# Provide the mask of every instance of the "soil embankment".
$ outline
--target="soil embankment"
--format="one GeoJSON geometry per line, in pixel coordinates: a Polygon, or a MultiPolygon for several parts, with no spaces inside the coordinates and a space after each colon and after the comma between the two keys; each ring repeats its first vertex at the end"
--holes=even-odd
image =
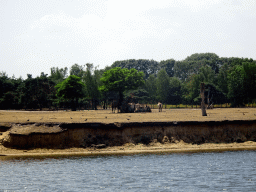
{"type": "Polygon", "coordinates": [[[255,109],[234,109],[229,111],[221,109],[209,110],[207,117],[201,117],[201,110],[166,110],[162,113],[157,112],[156,110],[151,113],[123,114],[113,114],[109,111],[55,112],[0,112],[0,118],[1,122],[0,131],[0,155],[12,154],[13,155],[18,154],[22,155],[32,153],[33,155],[44,153],[42,154],[62,153],[84,154],[113,153],[135,153],[139,152],[170,151],[174,152],[181,151],[187,152],[190,151],[225,150],[233,150],[256,149],[256,113],[255,109]],[[16,121],[8,121],[8,115],[15,119],[16,121]],[[42,119],[54,121],[41,122],[42,119]],[[62,122],[57,120],[66,117],[62,122]],[[198,119],[197,121],[191,119],[198,119]]]}
{"type": "Polygon", "coordinates": [[[41,123],[19,124],[15,124],[10,128],[8,136],[2,140],[2,144],[6,147],[21,149],[40,148],[64,148],[79,147],[116,146],[120,146],[126,143],[138,144],[139,143],[147,145],[152,142],[169,143],[174,143],[181,140],[186,143],[196,144],[209,143],[226,143],[252,141],[256,141],[256,121],[240,121],[225,121],[217,122],[213,121],[201,122],[194,122],[190,121],[184,122],[158,122],[136,123],[112,123],[108,124],[98,123],[76,123],[50,124],[41,123]]]}

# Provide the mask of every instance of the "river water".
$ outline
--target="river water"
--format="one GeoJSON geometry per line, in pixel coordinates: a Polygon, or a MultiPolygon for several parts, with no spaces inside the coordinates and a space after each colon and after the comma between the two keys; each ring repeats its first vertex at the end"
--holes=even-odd
{"type": "Polygon", "coordinates": [[[240,152],[202,153],[157,154],[138,155],[116,156],[75,157],[43,158],[44,159],[22,158],[0,160],[0,191],[112,191],[196,191],[245,191],[247,192],[256,190],[256,151],[241,151],[240,152]]]}

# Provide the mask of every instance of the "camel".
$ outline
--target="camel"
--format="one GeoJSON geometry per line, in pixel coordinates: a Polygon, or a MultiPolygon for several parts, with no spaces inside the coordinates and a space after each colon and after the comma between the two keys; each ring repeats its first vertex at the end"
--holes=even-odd
{"type": "Polygon", "coordinates": [[[159,112],[162,112],[163,104],[161,102],[157,102],[159,103],[157,104],[159,108],[159,112]]]}
{"type": "Polygon", "coordinates": [[[150,107],[146,105],[145,107],[141,107],[136,109],[135,112],[151,112],[151,111],[150,107]]]}
{"type": "Polygon", "coordinates": [[[112,114],[114,110],[114,113],[116,108],[117,108],[118,113],[120,108],[119,101],[120,100],[113,100],[112,103],[112,114]]]}
{"type": "Polygon", "coordinates": [[[135,111],[135,107],[136,105],[133,101],[132,103],[128,103],[128,104],[130,107],[131,111],[135,111]]]}

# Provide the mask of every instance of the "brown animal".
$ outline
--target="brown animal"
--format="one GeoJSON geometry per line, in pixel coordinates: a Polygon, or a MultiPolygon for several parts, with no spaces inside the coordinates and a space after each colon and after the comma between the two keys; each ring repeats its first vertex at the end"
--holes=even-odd
{"type": "Polygon", "coordinates": [[[114,110],[114,113],[116,108],[117,108],[118,113],[120,108],[119,101],[120,100],[113,100],[112,103],[112,114],[114,110]]]}
{"type": "Polygon", "coordinates": [[[206,108],[211,109],[213,109],[214,105],[213,107],[213,104],[211,104],[206,108]]]}
{"type": "Polygon", "coordinates": [[[146,105],[146,106],[142,104],[136,104],[135,108],[135,112],[151,112],[151,111],[150,107],[146,105]]]}
{"type": "Polygon", "coordinates": [[[159,108],[159,112],[162,112],[163,104],[161,102],[157,102],[159,103],[157,104],[159,108]]]}

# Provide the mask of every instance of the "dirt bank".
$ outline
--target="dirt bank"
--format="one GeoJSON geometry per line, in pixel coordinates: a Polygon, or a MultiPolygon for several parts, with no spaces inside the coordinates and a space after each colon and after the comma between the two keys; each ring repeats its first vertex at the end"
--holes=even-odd
{"type": "Polygon", "coordinates": [[[0,155],[6,155],[11,156],[20,155],[31,156],[40,155],[38,156],[66,155],[70,154],[75,155],[119,154],[135,153],[166,152],[184,152],[236,150],[256,150],[256,143],[256,110],[247,108],[235,109],[216,109],[207,111],[208,117],[201,117],[201,110],[195,109],[165,110],[161,114],[155,110],[151,113],[113,114],[110,110],[68,112],[64,111],[58,112],[40,112],[0,111],[0,155]],[[104,145],[100,150],[96,145],[104,145]]]}

